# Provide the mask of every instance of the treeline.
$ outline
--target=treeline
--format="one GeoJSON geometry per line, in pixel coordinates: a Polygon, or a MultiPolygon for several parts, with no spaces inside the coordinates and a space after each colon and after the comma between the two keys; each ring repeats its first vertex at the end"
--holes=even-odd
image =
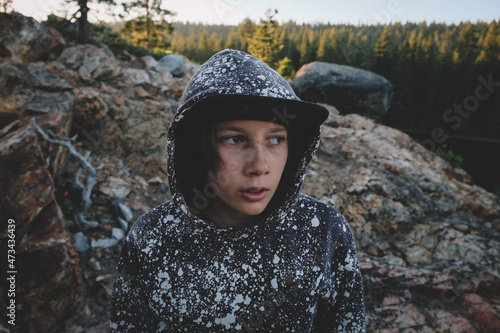
{"type": "MultiPolygon", "coordinates": [[[[321,61],[347,65],[367,69],[383,76],[393,83],[395,92],[391,110],[384,121],[397,128],[427,130],[441,126],[440,113],[460,102],[468,95],[473,94],[479,76],[493,75],[494,80],[500,81],[499,73],[500,65],[500,23],[494,22],[463,23],[459,25],[398,23],[387,25],[365,26],[319,24],[299,24],[292,21],[279,25],[273,38],[274,43],[278,45],[277,59],[289,58],[296,71],[304,64],[314,61],[321,61]]],[[[188,23],[173,23],[174,30],[170,38],[170,47],[173,52],[183,54],[192,61],[199,63],[206,61],[211,55],[224,48],[233,48],[248,52],[249,44],[260,26],[248,19],[237,26],[207,25],[188,23]]],[[[500,111],[497,109],[486,112],[491,114],[487,118],[498,125],[483,127],[480,134],[491,138],[499,138],[500,111]]],[[[463,125],[459,134],[472,135],[465,128],[474,126],[472,121],[463,125]]],[[[498,101],[492,98],[490,102],[498,106],[498,101]]]]}
{"type": "Polygon", "coordinates": [[[266,55],[254,54],[256,50],[271,50],[275,60],[267,61],[283,75],[283,59],[287,59],[293,71],[312,61],[323,61],[367,69],[386,77],[394,85],[394,96],[391,107],[381,122],[390,126],[404,130],[419,140],[429,149],[445,151],[447,155],[455,156],[447,149],[452,148],[455,153],[463,156],[465,161],[464,167],[484,186],[492,190],[493,183],[500,184],[500,169],[500,22],[469,22],[453,25],[434,23],[412,23],[368,26],[319,24],[298,24],[292,21],[280,24],[269,17],[258,24],[246,19],[237,26],[207,25],[188,23],[173,23],[174,30],[169,39],[171,52],[183,54],[192,61],[199,63],[206,61],[211,55],[224,48],[233,48],[252,53],[262,59],[266,55]]]}

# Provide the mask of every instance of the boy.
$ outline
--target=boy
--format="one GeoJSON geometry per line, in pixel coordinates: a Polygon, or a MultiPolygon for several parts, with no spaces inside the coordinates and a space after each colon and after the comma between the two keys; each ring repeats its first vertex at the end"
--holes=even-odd
{"type": "Polygon", "coordinates": [[[319,142],[321,123],[328,117],[328,111],[321,106],[299,100],[289,85],[279,74],[257,59],[240,51],[224,50],[215,55],[199,68],[186,88],[169,130],[167,139],[168,175],[172,199],[142,216],[134,225],[124,242],[113,293],[111,331],[163,332],[365,332],[363,289],[353,236],[344,218],[333,208],[301,193],[302,180],[319,142]]]}

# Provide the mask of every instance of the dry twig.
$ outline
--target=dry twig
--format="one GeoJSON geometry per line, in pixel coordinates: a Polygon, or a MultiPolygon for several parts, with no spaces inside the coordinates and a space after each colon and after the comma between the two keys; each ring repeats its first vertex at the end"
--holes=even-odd
{"type": "Polygon", "coordinates": [[[93,188],[97,182],[97,170],[103,167],[103,163],[96,168],[90,163],[91,159],[89,158],[90,152],[87,152],[86,156],[84,156],[78,152],[71,142],[74,138],[66,138],[55,135],[53,132],[49,131],[47,133],[36,123],[35,118],[32,118],[32,124],[45,141],[63,146],[67,148],[69,152],[79,160],[82,166],[76,173],[75,182],[83,188],[82,198],[83,204],[74,215],[74,219],[78,226],[84,230],[97,227],[100,224],[96,221],[88,221],[85,217],[89,209],[92,202],[91,197],[91,193],[93,188]],[[80,177],[83,168],[87,173],[86,183],[85,185],[80,182],[80,177]],[[55,137],[56,139],[49,137],[51,136],[55,137]]]}

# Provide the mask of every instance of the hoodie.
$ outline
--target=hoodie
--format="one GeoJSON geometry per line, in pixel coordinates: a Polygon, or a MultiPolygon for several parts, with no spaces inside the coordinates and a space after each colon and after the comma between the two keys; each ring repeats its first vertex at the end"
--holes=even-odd
{"type": "Polygon", "coordinates": [[[124,241],[115,279],[110,326],[113,332],[365,332],[363,288],[354,239],[346,220],[337,210],[302,193],[301,188],[306,171],[319,142],[321,124],[329,113],[317,104],[301,101],[285,79],[258,59],[240,51],[224,50],[215,55],[198,69],[186,87],[167,135],[167,170],[172,199],[145,214],[136,221],[124,241]],[[211,194],[203,190],[204,178],[190,162],[192,157],[203,153],[204,146],[196,136],[198,129],[210,122],[226,119],[250,119],[277,122],[287,128],[291,141],[287,163],[277,190],[268,206],[251,227],[239,228],[221,224],[205,219],[201,213],[211,194]]]}

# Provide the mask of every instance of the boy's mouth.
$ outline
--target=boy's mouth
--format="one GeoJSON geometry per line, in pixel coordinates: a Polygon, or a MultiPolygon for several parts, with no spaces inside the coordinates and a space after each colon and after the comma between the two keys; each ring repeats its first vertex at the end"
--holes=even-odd
{"type": "Polygon", "coordinates": [[[241,190],[241,192],[246,199],[253,202],[258,201],[259,201],[265,198],[269,189],[265,187],[251,187],[241,190]]]}

